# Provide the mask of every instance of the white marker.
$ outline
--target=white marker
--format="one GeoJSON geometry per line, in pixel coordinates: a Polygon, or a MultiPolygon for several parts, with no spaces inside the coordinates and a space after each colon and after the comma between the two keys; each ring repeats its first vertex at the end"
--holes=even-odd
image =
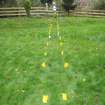
{"type": "Polygon", "coordinates": [[[51,39],[51,36],[49,34],[49,39],[51,39]]]}
{"type": "Polygon", "coordinates": [[[56,5],[55,1],[54,3],[53,1],[53,11],[56,11],[57,10],[56,5]]]}

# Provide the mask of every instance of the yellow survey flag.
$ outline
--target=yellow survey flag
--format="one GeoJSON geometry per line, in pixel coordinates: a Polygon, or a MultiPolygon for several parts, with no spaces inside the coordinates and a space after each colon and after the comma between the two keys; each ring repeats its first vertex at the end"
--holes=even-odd
{"type": "Polygon", "coordinates": [[[64,63],[64,67],[66,70],[69,66],[69,63],[67,62],[64,63]]]}
{"type": "Polygon", "coordinates": [[[62,93],[62,99],[63,101],[67,101],[68,99],[68,95],[66,93],[62,93]]]}
{"type": "Polygon", "coordinates": [[[41,65],[42,68],[46,68],[47,66],[47,65],[44,61],[41,65]]]}
{"type": "Polygon", "coordinates": [[[48,103],[48,99],[49,99],[48,95],[43,95],[42,102],[44,103],[48,103]]]}

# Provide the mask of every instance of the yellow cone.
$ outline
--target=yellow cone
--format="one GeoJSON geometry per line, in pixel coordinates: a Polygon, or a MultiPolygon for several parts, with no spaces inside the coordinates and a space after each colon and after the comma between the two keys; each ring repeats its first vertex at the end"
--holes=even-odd
{"type": "Polygon", "coordinates": [[[49,99],[48,95],[43,95],[42,102],[44,103],[48,103],[48,99],[49,99]]]}
{"type": "Polygon", "coordinates": [[[46,52],[45,51],[44,56],[47,56],[49,54],[46,52]]]}
{"type": "Polygon", "coordinates": [[[64,55],[64,51],[62,49],[61,53],[62,57],[64,55]]]}
{"type": "Polygon", "coordinates": [[[60,42],[60,46],[63,46],[63,42],[60,42]]]}
{"type": "Polygon", "coordinates": [[[86,82],[86,80],[87,79],[83,78],[83,82],[86,82]]]}
{"type": "Polygon", "coordinates": [[[61,38],[63,37],[59,36],[59,40],[63,39],[61,38]]]}
{"type": "Polygon", "coordinates": [[[64,63],[64,67],[66,70],[69,66],[69,63],[67,62],[64,63]]]}
{"type": "Polygon", "coordinates": [[[68,97],[66,93],[62,93],[62,99],[63,101],[67,101],[68,99],[68,97]]]}
{"type": "Polygon", "coordinates": [[[46,46],[49,46],[49,43],[47,41],[46,46]]]}
{"type": "Polygon", "coordinates": [[[47,65],[44,61],[41,65],[42,68],[46,68],[47,66],[47,65]]]}

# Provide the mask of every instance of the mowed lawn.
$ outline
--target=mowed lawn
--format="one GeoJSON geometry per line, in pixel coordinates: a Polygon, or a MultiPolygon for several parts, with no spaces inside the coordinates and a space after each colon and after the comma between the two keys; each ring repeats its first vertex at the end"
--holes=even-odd
{"type": "MultiPolygon", "coordinates": [[[[53,24],[56,24],[53,18],[49,18],[49,20],[46,18],[22,18],[17,18],[0,19],[0,105],[46,105],[46,104],[42,102],[43,95],[48,95],[48,101],[47,105],[83,105],[87,104],[88,105],[98,105],[95,103],[99,103],[99,105],[105,105],[105,18],[98,18],[76,17],[59,17],[60,29],[60,36],[63,36],[61,41],[56,37],[54,37],[50,40],[48,40],[48,29],[50,21],[53,21],[53,24]],[[67,96],[67,101],[63,101],[62,97],[62,93],[65,93],[67,96]],[[65,61],[69,63],[69,67],[66,69],[64,69],[64,65],[65,61]],[[46,68],[41,68],[41,64],[45,62],[47,64],[46,68]],[[64,51],[64,55],[62,57],[61,52],[64,51]],[[49,46],[45,45],[49,42],[49,46]]],[[[56,26],[52,26],[54,27],[53,31],[51,35],[56,35],[56,26]]]]}

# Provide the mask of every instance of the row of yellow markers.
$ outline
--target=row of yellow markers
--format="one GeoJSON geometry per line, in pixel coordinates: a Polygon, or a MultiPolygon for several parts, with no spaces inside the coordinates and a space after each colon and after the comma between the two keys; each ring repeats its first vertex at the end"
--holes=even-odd
{"type": "MultiPolygon", "coordinates": [[[[49,99],[49,96],[47,95],[43,95],[42,100],[43,103],[48,103],[49,99]]],[[[61,96],[61,97],[63,101],[67,101],[68,99],[68,95],[66,93],[62,93],[61,96]]]]}
{"type": "MultiPolygon", "coordinates": [[[[57,27],[57,34],[59,38],[60,42],[60,44],[59,42],[60,46],[63,46],[63,42],[61,40],[61,36],[59,34],[59,25],[58,18],[58,14],[56,14],[57,20],[57,25],[56,23],[57,27]]],[[[42,102],[46,104],[49,102],[49,95],[43,95],[42,98],[42,102]]],[[[61,97],[63,101],[67,101],[68,99],[69,98],[67,93],[61,93],[60,97],[61,97]]],[[[50,26],[49,29],[49,37],[47,38],[51,39],[52,35],[51,37],[51,33],[53,26],[52,24],[48,25],[50,26]]],[[[70,66],[68,62],[64,62],[64,65],[63,66],[66,71],[69,67],[70,66]]],[[[49,66],[48,65],[46,62],[42,62],[41,67],[45,69],[49,66]]],[[[62,50],[60,54],[63,56],[64,55],[64,51],[62,50]]],[[[44,56],[47,56],[49,54],[46,52],[44,52],[44,56]]],[[[46,44],[48,48],[49,44],[49,43],[47,42],[46,44]]]]}

